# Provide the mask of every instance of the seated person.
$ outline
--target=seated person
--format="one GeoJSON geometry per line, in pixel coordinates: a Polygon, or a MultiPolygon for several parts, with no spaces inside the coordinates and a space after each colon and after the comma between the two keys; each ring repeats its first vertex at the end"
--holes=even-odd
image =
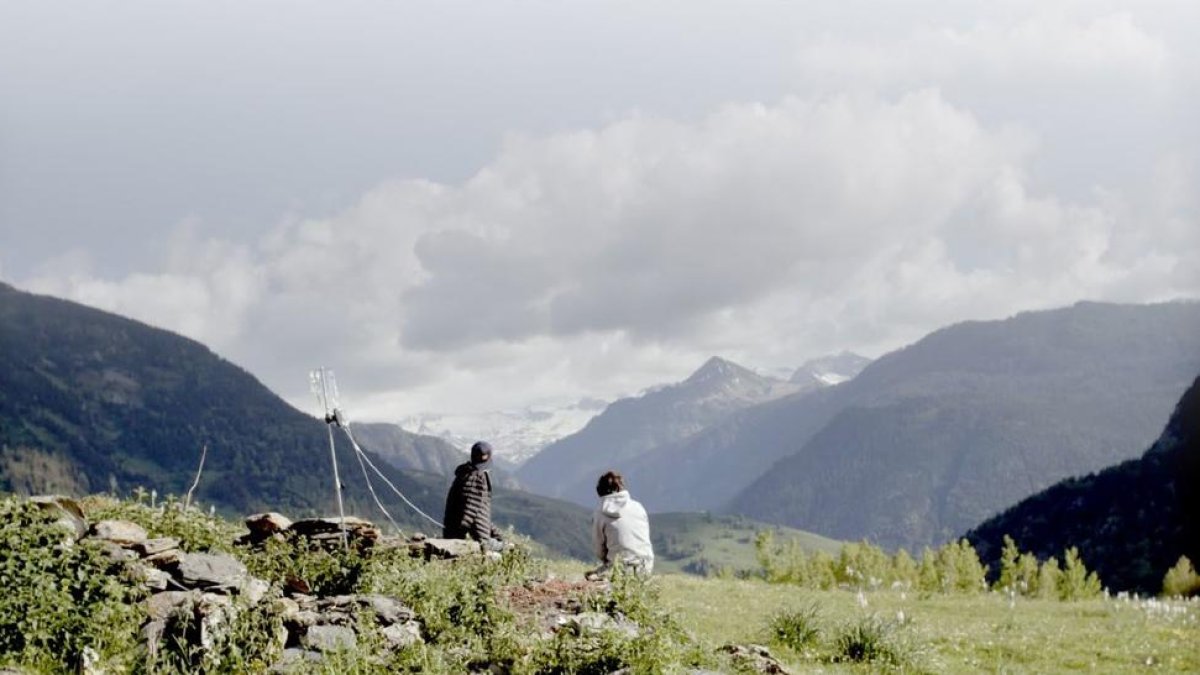
{"type": "Polygon", "coordinates": [[[620,564],[642,575],[649,575],[652,571],[654,559],[650,537],[648,516],[643,506],[631,497],[625,487],[623,477],[614,471],[608,471],[600,477],[596,489],[601,501],[592,519],[593,550],[603,565],[585,575],[589,579],[607,578],[615,565],[620,564]]]}

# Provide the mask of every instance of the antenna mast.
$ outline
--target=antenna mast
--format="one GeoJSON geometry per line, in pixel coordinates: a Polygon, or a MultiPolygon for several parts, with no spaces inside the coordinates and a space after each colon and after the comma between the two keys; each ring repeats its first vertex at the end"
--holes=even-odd
{"type": "Polygon", "coordinates": [[[340,478],[336,459],[334,434],[332,426],[334,422],[339,421],[340,411],[338,407],[338,393],[333,371],[324,367],[310,371],[310,387],[317,398],[323,409],[323,419],[327,425],[336,498],[339,516],[339,526],[343,547],[348,549],[348,539],[345,526],[345,519],[340,478]]]}

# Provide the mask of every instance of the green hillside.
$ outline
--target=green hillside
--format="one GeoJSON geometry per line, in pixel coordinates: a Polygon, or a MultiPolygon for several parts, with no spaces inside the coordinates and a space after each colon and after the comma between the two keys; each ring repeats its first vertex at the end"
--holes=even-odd
{"type": "MultiPolygon", "coordinates": [[[[325,424],[291,407],[247,372],[194,341],[129,319],[70,302],[29,294],[0,283],[0,473],[0,490],[24,494],[58,492],[78,495],[99,492],[127,493],[138,486],[162,494],[184,494],[192,481],[202,446],[210,448],[195,498],[234,516],[272,508],[293,515],[336,513],[325,424]]],[[[561,554],[584,558],[589,552],[586,510],[563,502],[500,489],[493,515],[499,525],[512,525],[561,554]]],[[[397,470],[376,456],[375,462],[411,501],[440,519],[449,478],[413,471],[397,470]]],[[[338,435],[338,452],[348,511],[381,521],[350,446],[338,435]]],[[[437,531],[376,480],[381,498],[402,527],[430,533],[437,531]]]]}
{"type": "Polygon", "coordinates": [[[1089,475],[1065,480],[1015,505],[976,527],[966,535],[987,562],[998,562],[1005,534],[1011,536],[1022,549],[1028,549],[1044,559],[1074,545],[1111,589],[1157,593],[1162,585],[1164,572],[1182,556],[1200,561],[1200,439],[1200,378],[1196,379],[1181,401],[1158,441],[1141,457],[1089,475]]]}
{"type": "Polygon", "coordinates": [[[788,528],[765,524],[739,516],[699,513],[651,513],[651,532],[655,553],[655,569],[662,572],[679,572],[704,575],[726,572],[736,573],[759,568],[755,550],[755,537],[761,530],[770,530],[780,539],[794,540],[806,551],[824,551],[834,555],[840,550],[842,543],[817,535],[788,528]]]}

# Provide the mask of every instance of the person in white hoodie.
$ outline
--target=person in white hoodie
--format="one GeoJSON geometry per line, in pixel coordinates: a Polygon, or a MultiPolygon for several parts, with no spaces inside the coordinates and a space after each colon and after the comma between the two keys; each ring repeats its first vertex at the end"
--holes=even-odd
{"type": "Polygon", "coordinates": [[[600,567],[586,574],[589,579],[606,578],[616,564],[622,564],[639,574],[648,575],[652,572],[654,558],[650,536],[648,515],[644,507],[630,496],[625,487],[623,478],[618,472],[608,471],[600,477],[596,489],[601,502],[592,517],[592,535],[594,552],[602,563],[600,567]]]}

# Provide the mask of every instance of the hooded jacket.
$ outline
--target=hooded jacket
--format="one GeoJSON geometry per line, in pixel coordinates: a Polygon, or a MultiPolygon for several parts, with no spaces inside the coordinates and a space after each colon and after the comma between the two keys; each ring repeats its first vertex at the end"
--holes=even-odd
{"type": "Polygon", "coordinates": [[[479,541],[498,538],[498,533],[492,524],[490,519],[492,488],[489,474],[478,463],[468,462],[458,466],[455,471],[455,477],[447,496],[444,519],[443,537],[453,539],[473,539],[479,541]]]}
{"type": "Polygon", "coordinates": [[[602,497],[592,520],[593,545],[596,556],[608,567],[619,562],[641,567],[646,573],[651,571],[654,558],[650,537],[648,514],[641,504],[630,497],[629,492],[624,490],[602,497]]]}

